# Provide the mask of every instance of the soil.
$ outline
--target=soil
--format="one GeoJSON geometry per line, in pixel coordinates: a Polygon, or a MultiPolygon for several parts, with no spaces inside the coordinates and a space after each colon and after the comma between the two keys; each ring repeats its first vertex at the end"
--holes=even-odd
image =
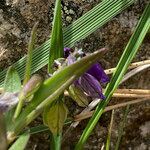
{"type": "MultiPolygon", "coordinates": [[[[26,54],[27,50],[27,45],[29,40],[31,29],[35,22],[39,21],[37,42],[37,46],[41,44],[48,39],[51,31],[53,16],[54,4],[54,0],[1,0],[0,5],[0,70],[3,70],[18,60],[26,54]]],[[[149,0],[137,0],[134,4],[115,17],[101,28],[99,29],[84,40],[78,42],[77,47],[82,47],[83,50],[87,52],[92,52],[103,47],[107,47],[109,50],[107,54],[100,61],[104,68],[111,68],[116,66],[125,47],[134,30],[141,15],[148,1],[149,0]]],[[[150,150],[150,115],[149,102],[145,102],[133,105],[130,108],[119,150],[150,150]]],[[[63,25],[67,26],[77,19],[100,2],[98,0],[62,0],[63,18],[63,25]]],[[[103,114],[92,134],[89,138],[84,148],[88,150],[101,149],[102,145],[105,144],[108,131],[108,127],[110,122],[111,111],[103,114]]],[[[131,78],[118,88],[129,88],[150,89],[150,69],[148,69],[131,78]]],[[[30,140],[26,149],[28,150],[32,149],[37,150],[46,150],[50,148],[49,138],[49,131],[44,132],[44,133],[33,135],[30,140]]],[[[78,127],[69,133],[66,140],[62,143],[62,149],[67,150],[72,150],[74,146],[79,138],[89,119],[88,119],[81,122],[78,127]]],[[[133,62],[150,59],[150,33],[148,33],[136,56],[133,61],[133,62]]],[[[115,114],[112,133],[111,144],[111,149],[114,149],[118,134],[118,127],[123,115],[124,108],[115,110],[115,114]]],[[[82,110],[73,102],[69,102],[70,110],[73,114],[79,113],[82,110]]],[[[39,118],[32,125],[34,126],[41,123],[41,119],[39,118]]],[[[112,99],[109,105],[114,104],[119,101],[117,99],[112,99]]],[[[67,128],[65,126],[64,132],[67,128]]],[[[124,99],[125,102],[128,99],[124,99]]]]}

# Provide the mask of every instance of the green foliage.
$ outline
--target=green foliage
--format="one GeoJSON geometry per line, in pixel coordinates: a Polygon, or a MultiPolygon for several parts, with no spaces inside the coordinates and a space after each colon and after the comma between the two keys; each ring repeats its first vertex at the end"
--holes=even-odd
{"type": "MultiPolygon", "coordinates": [[[[35,33],[37,25],[34,26],[28,49],[28,53],[26,65],[26,70],[24,71],[26,58],[23,58],[14,64],[20,74],[21,78],[25,77],[22,90],[21,89],[21,82],[18,73],[12,67],[8,70],[4,84],[4,90],[7,92],[11,92],[16,93],[20,92],[19,97],[20,101],[17,108],[15,116],[15,121],[13,120],[14,108],[5,114],[7,131],[8,135],[8,143],[15,139],[24,128],[32,121],[44,111],[43,116],[44,123],[48,126],[53,135],[53,140],[52,149],[59,150],[61,141],[62,129],[67,116],[67,109],[65,104],[60,98],[65,90],[68,89],[71,96],[80,106],[86,106],[88,103],[87,97],[78,89],[77,89],[71,84],[104,55],[106,49],[103,49],[81,59],[71,65],[61,69],[54,73],[52,77],[47,79],[43,83],[41,78],[30,78],[30,75],[41,68],[48,63],[48,70],[51,74],[53,71],[51,65],[57,59],[63,56],[63,37],[65,46],[72,47],[74,43],[86,37],[97,29],[134,2],[134,0],[103,1],[68,27],[62,33],[61,4],[61,0],[56,0],[54,18],[51,39],[46,42],[34,51],[35,33]],[[31,97],[32,95],[32,100],[25,106],[24,111],[21,111],[24,100],[31,97]],[[32,54],[33,56],[33,62],[32,59],[32,54]]],[[[106,99],[99,104],[93,116],[89,122],[77,144],[76,149],[80,150],[83,146],[101,116],[106,105],[108,104],[113,93],[117,88],[121,81],[130,63],[134,57],[137,51],[150,27],[150,4],[148,4],[135,31],[126,47],[109,84],[106,88],[105,93],[106,99]]],[[[30,137],[30,133],[24,131],[25,133],[19,136],[15,143],[10,148],[10,150],[16,149],[17,150],[24,149],[30,137]]],[[[30,132],[35,133],[47,130],[46,126],[41,126],[30,132]]],[[[3,85],[3,80],[6,70],[0,73],[0,84],[3,85]]],[[[109,149],[110,139],[110,135],[109,133],[107,143],[107,149],[109,149]]],[[[6,140],[6,132],[2,135],[4,135],[6,140]]]]}
{"type": "Polygon", "coordinates": [[[105,94],[106,98],[104,102],[103,100],[98,106],[92,117],[86,127],[76,147],[77,150],[82,149],[83,146],[90,134],[94,128],[99,119],[102,114],[105,107],[109,102],[111,97],[113,93],[118,87],[129,65],[136,54],[150,26],[150,5],[149,2],[137,26],[125,49],[122,55],[114,73],[110,82],[107,86],[105,90],[105,94]]]}
{"type": "Polygon", "coordinates": [[[10,67],[7,72],[7,73],[4,83],[4,91],[7,92],[19,92],[21,88],[21,81],[19,76],[16,70],[12,67],[10,67]]]}
{"type": "Polygon", "coordinates": [[[50,107],[46,107],[44,110],[43,114],[43,118],[44,124],[48,126],[50,130],[53,134],[53,135],[57,135],[61,134],[64,123],[67,117],[67,113],[68,111],[66,105],[64,104],[62,100],[57,100],[57,101],[53,103],[50,107]]]}
{"type": "MultiPolygon", "coordinates": [[[[19,75],[16,70],[12,67],[10,67],[7,72],[7,73],[4,84],[4,91],[6,92],[15,93],[20,91],[21,89],[21,81],[19,75]]],[[[12,125],[13,125],[13,121],[12,120],[14,112],[14,108],[5,113],[5,118],[6,122],[7,130],[10,130],[12,125]]]]}
{"type": "Polygon", "coordinates": [[[98,51],[88,56],[87,56],[71,65],[64,68],[59,71],[50,78],[44,81],[43,83],[35,94],[32,100],[26,107],[24,110],[15,121],[14,129],[13,129],[16,134],[17,134],[27,125],[41,113],[46,106],[50,106],[52,102],[58,98],[60,94],[62,94],[65,89],[69,87],[70,84],[74,81],[88,69],[89,67],[100,59],[106,51],[105,49],[102,49],[98,51]]]}
{"type": "Polygon", "coordinates": [[[31,35],[28,47],[28,51],[26,65],[25,73],[24,78],[23,85],[25,85],[28,81],[30,79],[31,71],[32,58],[34,46],[35,44],[36,32],[38,24],[39,23],[36,23],[33,28],[31,32],[31,35]]]}
{"type": "MultiPolygon", "coordinates": [[[[63,30],[64,40],[64,46],[67,47],[71,47],[75,45],[73,44],[85,38],[89,35],[95,31],[100,27],[101,27],[109,21],[115,16],[132,4],[136,0],[119,0],[115,1],[105,0],[107,1],[103,1],[85,14],[77,20],[72,24],[63,30]]],[[[33,56],[31,69],[31,73],[33,73],[37,71],[47,64],[48,62],[50,46],[50,40],[48,40],[38,48],[33,51],[33,56]]],[[[24,57],[21,59],[13,65],[17,70],[22,80],[24,76],[24,74],[26,61],[26,57],[24,57]]],[[[6,70],[0,72],[0,86],[4,85],[3,84],[4,78],[5,78],[6,70]]]]}
{"type": "Polygon", "coordinates": [[[19,136],[19,137],[15,142],[9,149],[10,150],[24,150],[30,137],[30,135],[27,131],[27,133],[25,133],[19,136]]]}
{"type": "Polygon", "coordinates": [[[64,52],[63,49],[64,49],[63,44],[63,35],[62,26],[61,5],[61,0],[56,0],[55,7],[54,17],[52,30],[51,37],[49,58],[48,68],[48,72],[53,72],[52,69],[52,65],[54,61],[55,60],[59,58],[63,57],[64,52]]]}

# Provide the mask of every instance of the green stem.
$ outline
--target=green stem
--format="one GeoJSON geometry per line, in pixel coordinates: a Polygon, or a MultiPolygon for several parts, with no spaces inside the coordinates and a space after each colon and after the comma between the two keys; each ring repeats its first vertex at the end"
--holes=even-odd
{"type": "Polygon", "coordinates": [[[61,148],[61,142],[62,134],[60,133],[56,135],[52,135],[52,140],[51,149],[54,150],[60,150],[61,148]]]}
{"type": "Polygon", "coordinates": [[[114,110],[112,110],[111,121],[110,122],[110,126],[108,131],[108,135],[106,145],[106,150],[109,150],[110,148],[110,144],[111,134],[112,128],[114,117],[114,110]]]}

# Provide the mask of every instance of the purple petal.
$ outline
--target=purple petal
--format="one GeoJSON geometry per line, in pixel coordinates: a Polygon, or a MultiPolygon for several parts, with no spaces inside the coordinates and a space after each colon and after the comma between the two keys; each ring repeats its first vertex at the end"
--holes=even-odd
{"type": "Polygon", "coordinates": [[[102,93],[102,88],[100,84],[96,78],[91,75],[87,73],[85,73],[85,74],[81,76],[78,80],[78,84],[75,85],[79,86],[80,84],[80,87],[85,93],[93,98],[98,98],[105,99],[105,97],[102,93]]]}
{"type": "Polygon", "coordinates": [[[106,83],[109,82],[109,78],[108,77],[105,73],[103,69],[100,65],[101,64],[97,63],[93,65],[87,72],[89,74],[93,76],[99,81],[102,83],[106,83]]]}
{"type": "Polygon", "coordinates": [[[68,65],[69,65],[73,64],[76,60],[76,58],[72,55],[71,54],[67,57],[68,63],[67,61],[68,65]]]}
{"type": "Polygon", "coordinates": [[[65,49],[64,47],[64,56],[66,59],[69,55],[71,51],[71,48],[66,47],[65,49]]]}

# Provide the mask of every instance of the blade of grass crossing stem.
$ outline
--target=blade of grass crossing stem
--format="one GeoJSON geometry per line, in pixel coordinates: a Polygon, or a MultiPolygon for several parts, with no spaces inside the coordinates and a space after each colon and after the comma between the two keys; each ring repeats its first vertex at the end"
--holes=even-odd
{"type": "Polygon", "coordinates": [[[55,6],[54,17],[52,31],[51,37],[50,48],[49,59],[48,68],[48,72],[51,73],[52,73],[52,65],[55,59],[57,59],[63,57],[64,52],[63,49],[64,48],[63,45],[63,38],[62,23],[61,8],[61,0],[56,0],[55,6]]]}
{"type": "Polygon", "coordinates": [[[82,134],[76,146],[76,150],[82,149],[83,146],[86,141],[90,135],[90,134],[94,128],[99,119],[102,114],[104,109],[109,102],[110,99],[113,94],[113,93],[117,88],[123,77],[129,65],[136,54],[150,26],[150,3],[148,3],[140,20],[135,30],[135,31],[129,41],[118,64],[115,72],[114,73],[110,82],[107,86],[104,93],[106,97],[106,99],[99,104],[96,109],[93,115],[82,134]]]}
{"type": "Polygon", "coordinates": [[[35,44],[36,32],[38,24],[38,21],[33,27],[32,32],[31,30],[31,35],[28,47],[28,51],[26,65],[25,73],[24,78],[23,85],[25,85],[28,81],[30,79],[31,71],[32,58],[34,46],[35,44]]]}
{"type": "MultiPolygon", "coordinates": [[[[107,1],[103,1],[85,14],[77,20],[72,24],[65,28],[63,33],[64,35],[64,46],[67,47],[71,47],[78,41],[83,39],[92,33],[97,29],[109,21],[123,10],[132,4],[136,0],[121,0],[113,1],[105,0],[107,1]]],[[[50,40],[48,40],[39,47],[34,50],[33,52],[33,56],[31,69],[31,73],[33,73],[37,71],[47,64],[48,62],[50,46],[50,40]]],[[[24,57],[14,64],[13,65],[17,70],[22,80],[24,76],[26,57],[24,57]]],[[[5,76],[7,69],[1,72],[0,73],[0,87],[1,85],[2,87],[5,76]]]]}
{"type": "Polygon", "coordinates": [[[115,150],[118,150],[119,149],[120,141],[121,143],[121,138],[123,134],[123,132],[127,119],[127,117],[129,110],[130,105],[128,105],[125,110],[122,121],[120,124],[118,133],[118,137],[117,142],[115,148],[115,150]]]}
{"type": "Polygon", "coordinates": [[[112,110],[111,118],[110,125],[108,132],[108,134],[106,144],[106,150],[109,150],[110,149],[110,145],[111,135],[113,123],[114,117],[114,110],[112,110]]]}
{"type": "Polygon", "coordinates": [[[66,67],[55,74],[50,78],[44,81],[43,83],[35,94],[32,100],[21,113],[15,121],[15,123],[13,131],[17,134],[27,125],[41,113],[46,106],[48,106],[62,94],[66,88],[68,88],[70,84],[74,81],[86,71],[89,67],[100,59],[106,51],[104,48],[100,50],[91,54],[88,56],[86,56],[80,60],[71,65],[66,67]]]}

